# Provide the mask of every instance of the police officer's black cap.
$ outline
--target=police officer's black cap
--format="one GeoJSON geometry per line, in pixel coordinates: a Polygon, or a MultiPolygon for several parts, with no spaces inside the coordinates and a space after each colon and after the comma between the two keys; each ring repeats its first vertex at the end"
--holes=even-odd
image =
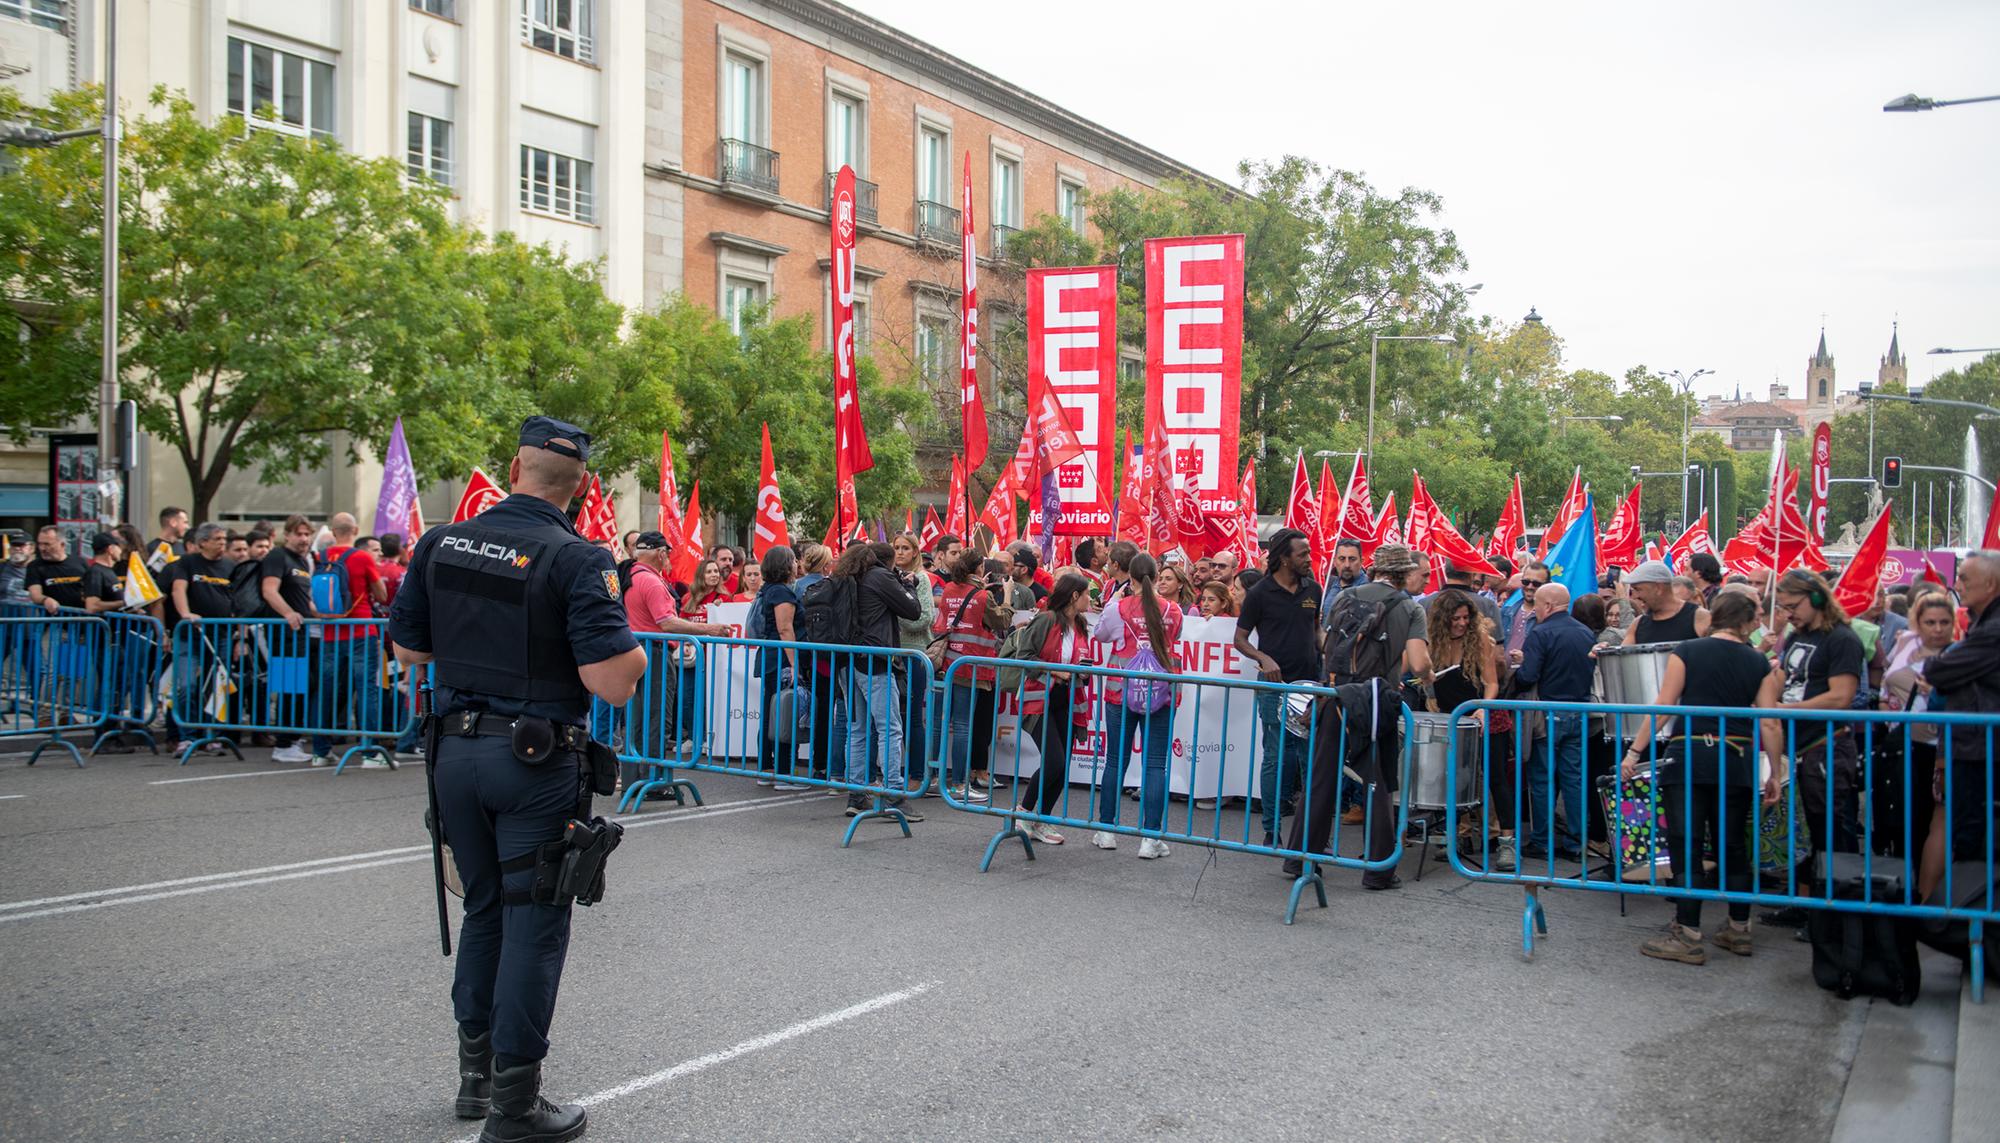
{"type": "Polygon", "coordinates": [[[111,532],[98,532],[91,538],[91,551],[93,555],[100,554],[115,546],[122,546],[124,541],[116,534],[111,532]]]}
{"type": "Polygon", "coordinates": [[[519,446],[540,448],[586,463],[589,456],[589,435],[578,427],[556,419],[539,415],[528,418],[522,425],[518,442],[519,446]]]}
{"type": "Polygon", "coordinates": [[[669,546],[668,541],[662,532],[656,531],[643,531],[636,536],[633,543],[634,550],[666,550],[669,546]]]}

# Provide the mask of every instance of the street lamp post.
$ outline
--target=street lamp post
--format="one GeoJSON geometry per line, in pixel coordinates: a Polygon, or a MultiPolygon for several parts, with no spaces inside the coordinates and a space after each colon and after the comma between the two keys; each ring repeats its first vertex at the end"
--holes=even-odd
{"type": "Polygon", "coordinates": [[[1701,376],[1713,374],[1713,370],[1702,368],[1688,375],[1679,370],[1667,371],[1658,375],[1663,379],[1672,379],[1680,392],[1683,417],[1681,466],[1682,470],[1682,494],[1681,517],[1685,521],[1688,509],[1688,482],[1687,478],[1690,426],[1688,403],[1693,385],[1701,376]]]}
{"type": "Polygon", "coordinates": [[[1616,423],[1621,422],[1625,419],[1620,415],[1612,414],[1599,416],[1586,416],[1582,415],[1572,416],[1565,415],[1560,418],[1561,430],[1565,434],[1567,424],[1571,422],[1607,422],[1616,423]]]}
{"type": "Polygon", "coordinates": [[[1886,102],[1881,110],[1888,112],[1915,112],[1932,110],[1940,107],[1992,101],[2000,101],[2000,95],[1954,99],[1938,99],[1918,96],[1914,94],[1906,94],[1886,102]]]}
{"type": "Polygon", "coordinates": [[[1365,457],[1363,461],[1366,471],[1372,482],[1373,476],[1372,470],[1375,398],[1378,364],[1378,350],[1380,341],[1421,341],[1445,344],[1456,344],[1456,339],[1449,335],[1393,335],[1371,334],[1371,344],[1365,457]]]}
{"type": "Polygon", "coordinates": [[[1926,351],[1931,355],[1950,355],[1979,353],[1979,354],[2000,352],[2000,347],[1959,348],[1937,347],[1926,351]]]}

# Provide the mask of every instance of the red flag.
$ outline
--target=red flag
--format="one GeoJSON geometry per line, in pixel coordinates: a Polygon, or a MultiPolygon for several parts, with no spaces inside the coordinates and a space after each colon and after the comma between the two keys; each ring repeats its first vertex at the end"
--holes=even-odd
{"type": "Polygon", "coordinates": [[[1145,496],[1148,505],[1146,550],[1157,557],[1177,546],[1180,530],[1180,501],[1173,488],[1174,461],[1163,422],[1156,421],[1148,424],[1142,462],[1145,496]]]}
{"type": "Polygon", "coordinates": [[[953,457],[949,497],[944,525],[945,532],[958,537],[963,541],[969,539],[967,519],[967,493],[965,469],[959,457],[953,457]]]}
{"type": "Polygon", "coordinates": [[[962,248],[961,331],[961,416],[967,469],[977,469],[986,459],[988,451],[988,426],[977,376],[979,313],[977,295],[977,261],[970,151],[965,154],[961,199],[962,248]]]}
{"type": "Polygon", "coordinates": [[[995,543],[1002,547],[1015,542],[1018,538],[1016,521],[1015,492],[1012,480],[1012,466],[1002,471],[976,524],[989,528],[995,539],[995,543]]]}
{"type": "Polygon", "coordinates": [[[503,498],[503,491],[479,468],[475,467],[457,504],[451,523],[464,522],[482,513],[503,498]]]}
{"type": "Polygon", "coordinates": [[[1635,483],[1617,508],[1611,521],[1599,538],[1598,553],[1600,566],[1613,566],[1628,570],[1637,566],[1639,549],[1643,538],[1640,516],[1641,484],[1635,483]]]}
{"type": "Polygon", "coordinates": [[[1440,559],[1474,574],[1498,577],[1500,573],[1456,528],[1428,492],[1427,486],[1418,484],[1428,505],[1428,553],[1434,557],[1434,571],[1436,560],[1440,559]]]}
{"type": "MultiPolygon", "coordinates": [[[[1329,562],[1338,536],[1342,501],[1337,485],[1332,479],[1329,462],[1323,459],[1318,494],[1318,519],[1321,537],[1325,544],[1329,562]]],[[[1322,563],[1318,567],[1323,571],[1326,565],[1322,563]]]]}
{"type": "Polygon", "coordinates": [[[1031,383],[1031,388],[1036,390],[1030,423],[1033,427],[1035,471],[1036,480],[1055,475],[1062,465],[1084,454],[1086,448],[1071,425],[1062,405],[1049,385],[1031,383]]]}
{"type": "Polygon", "coordinates": [[[1115,538],[1130,541],[1144,549],[1147,543],[1148,487],[1144,479],[1145,471],[1140,455],[1133,445],[1131,429],[1125,431],[1125,465],[1119,502],[1115,538]]]}
{"type": "Polygon", "coordinates": [[[1647,541],[1644,546],[1644,558],[1646,562],[1656,561],[1662,559],[1662,552],[1657,543],[1653,541],[1647,541]]]}
{"type": "MultiPolygon", "coordinates": [[[[1296,453],[1293,478],[1287,504],[1284,527],[1301,530],[1308,539],[1312,554],[1312,566],[1317,569],[1331,556],[1321,525],[1323,495],[1316,497],[1310,484],[1301,449],[1296,453]]],[[[1323,473],[1323,488],[1326,477],[1323,473]]]]}
{"type": "Polygon", "coordinates": [[[1987,520],[1980,549],[1990,551],[2000,548],[2000,486],[1997,486],[1993,500],[1988,512],[1987,520]]]}
{"type": "Polygon", "coordinates": [[[866,535],[859,517],[857,491],[853,473],[837,472],[836,505],[836,523],[838,543],[835,547],[836,552],[841,551],[857,532],[866,535]]]}
{"type": "Polygon", "coordinates": [[[1364,566],[1377,548],[1386,543],[1404,544],[1404,535],[1398,520],[1393,489],[1388,495],[1372,523],[1370,536],[1364,543],[1364,566]]]}
{"type": "Polygon", "coordinates": [[[761,560],[772,547],[791,544],[788,526],[776,477],[770,434],[766,423],[762,430],[761,472],[756,514],[753,527],[752,549],[754,557],[761,560]]]}
{"type": "Polygon", "coordinates": [[[659,475],[659,486],[658,529],[668,541],[670,547],[678,543],[682,527],[682,519],[678,496],[675,469],[668,434],[663,431],[659,475]]]}
{"type": "Polygon", "coordinates": [[[1568,526],[1582,513],[1586,498],[1585,486],[1581,479],[1581,471],[1578,465],[1573,475],[1572,483],[1557,511],[1555,518],[1543,535],[1536,554],[1537,559],[1545,558],[1549,549],[1557,543],[1568,526]]]}
{"type": "Polygon", "coordinates": [[[837,521],[830,519],[827,530],[822,541],[822,545],[835,552],[840,551],[840,538],[837,531],[837,521]]]}
{"type": "Polygon", "coordinates": [[[610,498],[603,493],[599,479],[593,475],[577,519],[578,532],[585,539],[594,542],[616,541],[617,531],[615,513],[610,498]]]}
{"type": "Polygon", "coordinates": [[[855,264],[855,175],[850,167],[843,165],[837,174],[830,217],[831,239],[833,357],[837,471],[851,476],[869,470],[873,463],[859,406],[855,359],[853,303],[855,264]]]}
{"type": "Polygon", "coordinates": [[[1378,518],[1374,513],[1371,502],[1372,497],[1361,455],[1357,454],[1343,501],[1344,506],[1337,528],[1336,539],[1352,536],[1371,544],[1375,542],[1378,518]]]}
{"type": "Polygon", "coordinates": [[[1525,532],[1525,515],[1519,474],[1515,473],[1510,495],[1498,522],[1488,540],[1486,550],[1487,554],[1509,558],[1519,545],[1520,538],[1525,532]]]}
{"type": "Polygon", "coordinates": [[[1893,501],[1885,500],[1882,509],[1837,582],[1833,597],[1849,615],[1858,615],[1872,607],[1880,586],[1881,572],[1889,546],[1891,512],[1893,501]]]}
{"type": "Polygon", "coordinates": [[[1258,535],[1257,491],[1255,481],[1255,457],[1246,462],[1239,486],[1238,509],[1235,519],[1235,549],[1240,557],[1239,567],[1254,568],[1261,562],[1258,535]]]}
{"type": "Polygon", "coordinates": [[[1404,537],[1403,542],[1419,554],[1427,556],[1430,552],[1431,521],[1436,507],[1419,475],[1413,469],[1413,482],[1410,506],[1403,529],[1404,537]]]}
{"type": "Polygon", "coordinates": [[[945,534],[945,530],[938,517],[933,505],[927,508],[926,518],[919,536],[920,549],[927,551],[932,550],[937,541],[945,534]]]}
{"type": "Polygon", "coordinates": [[[1685,567],[1685,562],[1691,555],[1701,553],[1716,554],[1713,542],[1708,530],[1707,510],[1703,510],[1694,523],[1669,545],[1668,552],[1676,569],[1685,567]]]}
{"type": "Polygon", "coordinates": [[[705,540],[699,502],[699,483],[697,479],[692,488],[683,522],[682,536],[675,548],[673,558],[669,568],[669,580],[690,583],[695,572],[706,553],[705,540]]]}

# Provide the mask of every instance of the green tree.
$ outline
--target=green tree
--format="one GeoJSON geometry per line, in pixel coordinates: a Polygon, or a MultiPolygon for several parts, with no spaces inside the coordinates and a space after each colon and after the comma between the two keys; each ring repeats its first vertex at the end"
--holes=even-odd
{"type": "MultiPolygon", "coordinates": [[[[1991,481],[2000,470],[2000,420],[1981,420],[1979,411],[1938,405],[1915,405],[1898,401],[1874,402],[1874,472],[1868,470],[1870,416],[1867,408],[1835,417],[1832,445],[1833,474],[1837,477],[1864,477],[1879,481],[1881,458],[1900,455],[1906,465],[1964,468],[1966,433],[1970,427],[1979,439],[1979,474],[1991,481]]],[[[1920,538],[1927,513],[1933,517],[1933,537],[1944,543],[1947,484],[1950,488],[1955,526],[1963,524],[1963,513],[1957,507],[1963,482],[1950,474],[1906,470],[1903,489],[1884,493],[1894,499],[1893,519],[1898,539],[1920,538]]],[[[1925,397],[1950,399],[2000,407],[2000,355],[1992,355],[1938,376],[1922,390],[1925,397]]],[[[1841,523],[1856,522],[1857,531],[1871,520],[1867,485],[1835,484],[1829,495],[1829,530],[1837,533],[1841,523]]],[[[1882,392],[1907,396],[1907,386],[1897,385],[1883,388],[1882,392]]],[[[1967,539],[1952,533],[1958,543],[1977,543],[1978,536],[1967,539]]]]}
{"type": "MultiPolygon", "coordinates": [[[[426,364],[413,345],[457,319],[459,303],[433,289],[444,271],[436,252],[452,240],[442,191],[405,185],[401,163],[358,160],[329,143],[255,128],[236,116],[204,125],[187,99],[158,91],[151,98],[158,115],[129,122],[121,151],[120,316],[124,393],[138,404],[140,425],[175,452],[188,476],[199,518],[232,468],[258,465],[271,480],[329,459],[328,433],[346,429],[358,440],[381,438],[426,364]]],[[[0,357],[0,416],[17,429],[34,419],[77,415],[89,406],[99,324],[102,152],[85,142],[27,153],[0,181],[0,213],[14,257],[12,290],[35,302],[30,352],[0,357]]],[[[87,90],[57,96],[46,118],[63,127],[95,121],[102,93],[87,90]]]]}

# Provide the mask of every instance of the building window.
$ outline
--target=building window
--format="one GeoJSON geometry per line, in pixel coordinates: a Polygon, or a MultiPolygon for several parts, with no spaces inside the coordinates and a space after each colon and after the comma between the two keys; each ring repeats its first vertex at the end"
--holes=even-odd
{"type": "Polygon", "coordinates": [[[409,9],[423,12],[449,20],[456,20],[456,0],[408,0],[409,9]]]}
{"type": "Polygon", "coordinates": [[[232,37],[227,40],[228,77],[227,109],[255,125],[296,134],[332,137],[335,127],[334,115],[335,97],[332,65],[232,37]],[[271,108],[275,118],[264,118],[262,111],[271,108]]]}
{"type": "Polygon", "coordinates": [[[951,189],[951,145],[948,130],[926,125],[920,128],[918,178],[918,198],[923,201],[947,204],[955,204],[951,189]]]}
{"type": "Polygon", "coordinates": [[[593,24],[593,0],[523,0],[522,17],[524,39],[534,47],[589,64],[594,59],[593,24]]]}
{"type": "Polygon", "coordinates": [[[916,365],[923,381],[932,386],[941,385],[958,361],[958,347],[951,335],[949,319],[940,315],[921,314],[918,319],[915,348],[916,365]]]}
{"type": "Polygon", "coordinates": [[[67,22],[65,12],[65,0],[0,0],[0,15],[25,21],[37,26],[61,33],[67,33],[67,22]]]}
{"type": "Polygon", "coordinates": [[[724,317],[732,332],[740,339],[745,339],[753,318],[753,311],[765,303],[767,297],[765,282],[754,279],[729,275],[724,278],[723,297],[724,317]]]}
{"type": "Polygon", "coordinates": [[[1059,182],[1058,207],[1058,214],[1073,231],[1080,235],[1084,232],[1085,221],[1084,202],[1084,185],[1065,179],[1059,182]]]}
{"type": "Polygon", "coordinates": [[[410,179],[427,178],[441,186],[448,188],[452,186],[452,125],[450,121],[410,111],[407,115],[407,164],[410,179]]]}
{"type": "Polygon", "coordinates": [[[594,221],[594,203],[592,163],[524,145],[521,149],[520,204],[522,208],[586,223],[594,221]]]}
{"type": "Polygon", "coordinates": [[[996,154],[993,167],[993,191],[992,222],[997,226],[1018,229],[1021,225],[1022,206],[1021,199],[1021,164],[1018,158],[996,154]]]}
{"type": "Polygon", "coordinates": [[[852,167],[858,178],[866,178],[868,173],[866,149],[866,101],[860,97],[843,91],[832,90],[829,98],[827,136],[828,172],[836,172],[844,165],[852,167]]]}
{"type": "Polygon", "coordinates": [[[725,78],[724,137],[763,146],[765,142],[768,119],[764,105],[765,86],[763,61],[733,51],[724,54],[725,78]]]}

